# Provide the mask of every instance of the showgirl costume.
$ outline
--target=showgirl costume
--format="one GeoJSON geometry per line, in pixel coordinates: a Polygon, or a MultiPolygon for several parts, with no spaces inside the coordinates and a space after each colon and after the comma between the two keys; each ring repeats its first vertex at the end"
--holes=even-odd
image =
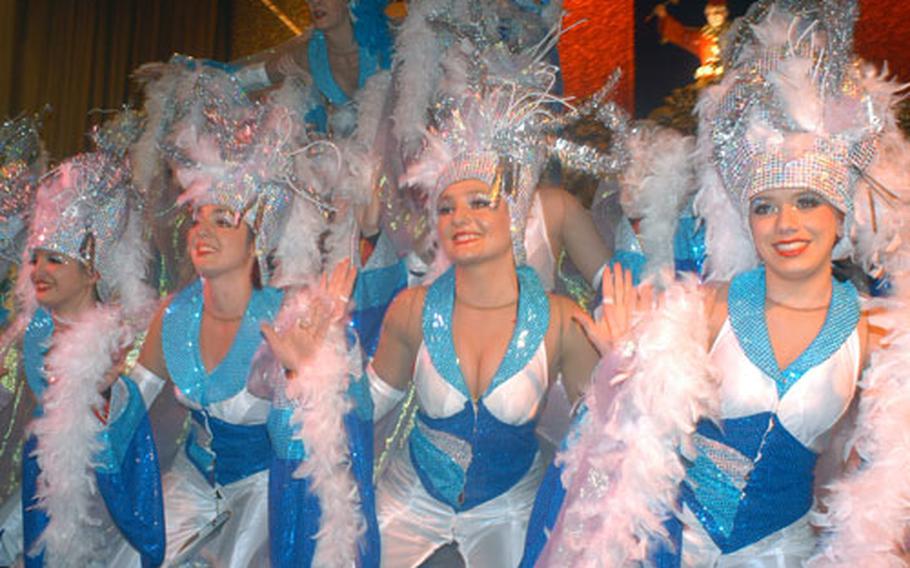
{"type": "MultiPolygon", "coordinates": [[[[401,182],[425,189],[431,227],[435,225],[437,199],[447,186],[464,179],[478,179],[489,185],[496,199],[506,200],[519,285],[517,320],[509,346],[488,389],[475,401],[469,392],[456,357],[451,328],[456,274],[454,267],[443,272],[427,290],[422,311],[422,337],[413,372],[415,419],[407,435],[406,449],[391,449],[390,460],[377,486],[377,510],[383,542],[382,551],[383,566],[416,566],[443,545],[455,542],[468,566],[516,566],[520,558],[524,532],[536,488],[546,464],[539,451],[535,429],[550,382],[544,337],[549,326],[549,297],[534,270],[526,265],[525,234],[539,172],[548,151],[546,133],[585,113],[598,111],[606,90],[586,108],[557,119],[557,109],[562,101],[549,93],[555,81],[555,69],[543,62],[548,46],[515,55],[502,44],[487,43],[465,32],[459,11],[433,13],[433,24],[469,40],[453,43],[444,67],[457,70],[444,78],[452,91],[434,105],[434,127],[425,133],[426,145],[401,182]]],[[[380,418],[406,395],[389,387],[368,367],[376,417],[380,418]]],[[[590,161],[602,166],[610,159],[588,153],[590,161]]],[[[430,18],[422,9],[409,17],[430,18]]]]}
{"type": "Polygon", "coordinates": [[[905,488],[906,447],[890,433],[910,406],[905,354],[895,347],[907,345],[905,287],[877,307],[888,314],[869,318],[890,331],[886,343],[872,354],[872,364],[861,381],[860,304],[853,285],[835,280],[825,323],[808,348],[784,370],[779,368],[769,340],[765,317],[765,272],[758,267],[746,219],[751,198],[769,189],[811,190],[844,215],[844,233],[834,250],[834,259],[850,255],[867,270],[883,270],[906,286],[910,257],[906,245],[906,199],[882,185],[905,188],[908,145],[897,130],[890,109],[897,87],[852,58],[853,3],[758,2],[732,34],[725,80],[703,92],[699,130],[700,182],[695,208],[707,218],[708,278],[730,279],[726,320],[708,352],[701,297],[684,282],[667,289],[664,307],[636,329],[637,352],[621,363],[608,361],[587,400],[591,409],[568,450],[560,456],[566,493],[562,509],[549,518],[552,531],[537,565],[622,565],[645,561],[662,566],[729,566],[872,565],[897,565],[907,523],[907,504],[898,497],[905,488]],[[813,512],[816,478],[828,482],[824,514],[813,512]],[[855,471],[843,473],[846,438],[862,461],[855,471]],[[816,463],[828,452],[835,452],[836,472],[818,470],[816,463]],[[841,426],[856,428],[849,438],[837,435],[841,426]],[[854,423],[846,420],[851,404],[859,408],[854,423]],[[811,523],[826,529],[820,541],[811,523]]]}
{"type": "Polygon", "coordinates": [[[154,295],[143,282],[148,257],[124,152],[141,125],[136,115],[125,111],[96,134],[97,151],[72,157],[43,178],[39,186],[26,249],[16,290],[22,310],[3,338],[12,341],[25,327],[22,341],[25,376],[38,403],[23,452],[22,496],[25,566],[161,565],[164,554],[164,519],[156,448],[140,390],[132,380],[122,375],[113,382],[107,404],[98,390],[125,352],[132,347],[153,309],[154,295]],[[39,250],[70,257],[101,276],[95,288],[101,302],[59,330],[52,313],[36,305],[29,259],[39,250]]]}
{"type": "MultiPolygon", "coordinates": [[[[272,375],[274,363],[259,331],[259,324],[305,315],[306,305],[281,290],[267,286],[254,290],[231,348],[218,367],[208,374],[201,363],[198,341],[203,306],[202,283],[197,281],[173,297],[163,317],[163,354],[180,402],[189,408],[193,419],[185,450],[165,479],[168,526],[168,560],[179,562],[193,560],[228,566],[266,565],[289,566],[357,558],[359,546],[364,559],[378,555],[378,534],[372,509],[371,421],[356,421],[356,411],[345,391],[325,393],[325,404],[299,412],[295,395],[284,392],[283,374],[277,384],[272,375]],[[361,539],[367,527],[373,527],[367,538],[361,539]]],[[[154,103],[172,109],[159,115],[170,121],[162,144],[185,191],[179,201],[197,207],[214,203],[238,212],[254,233],[257,261],[262,281],[280,286],[299,286],[321,269],[319,235],[328,230],[325,212],[331,187],[316,182],[323,160],[333,164],[342,160],[324,143],[305,147],[318,157],[297,150],[310,141],[296,112],[275,102],[287,94],[282,92],[261,103],[252,103],[233,77],[208,65],[191,67],[180,61],[170,67],[179,86],[164,93],[179,94],[154,103]]]]}

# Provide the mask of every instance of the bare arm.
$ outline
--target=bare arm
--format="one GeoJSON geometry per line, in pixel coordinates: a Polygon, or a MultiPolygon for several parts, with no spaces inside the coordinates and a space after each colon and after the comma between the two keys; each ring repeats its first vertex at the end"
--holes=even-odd
{"type": "Polygon", "coordinates": [[[422,335],[420,315],[422,311],[426,289],[421,286],[405,290],[397,296],[389,308],[383,321],[378,347],[372,362],[373,368],[381,379],[396,390],[405,390],[412,377],[414,364],[422,335]]]}
{"type": "Polygon", "coordinates": [[[546,187],[538,190],[543,210],[548,233],[554,256],[558,257],[560,250],[564,248],[573,263],[588,282],[592,282],[597,271],[609,260],[610,252],[597,230],[591,214],[577,199],[562,188],[554,187],[546,187]]]}
{"type": "Polygon", "coordinates": [[[587,389],[592,372],[599,359],[599,355],[585,334],[578,322],[578,318],[584,315],[582,311],[575,303],[568,299],[560,296],[552,296],[551,300],[554,304],[554,313],[559,319],[559,341],[560,345],[558,362],[569,401],[573,404],[582,396],[587,389]]]}
{"type": "Polygon", "coordinates": [[[170,303],[170,297],[161,304],[150,324],[150,325],[137,362],[158,377],[165,380],[169,380],[169,375],[163,353],[162,342],[162,329],[164,313],[170,303]]]}

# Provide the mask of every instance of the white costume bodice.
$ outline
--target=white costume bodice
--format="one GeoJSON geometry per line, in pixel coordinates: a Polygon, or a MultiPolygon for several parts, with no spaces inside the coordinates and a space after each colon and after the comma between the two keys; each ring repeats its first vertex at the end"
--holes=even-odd
{"type": "MultiPolygon", "coordinates": [[[[497,387],[483,395],[485,405],[496,418],[507,424],[517,425],[526,423],[536,417],[543,403],[547,387],[548,367],[545,342],[541,342],[535,354],[524,368],[497,387]]],[[[416,387],[416,396],[421,409],[432,418],[444,418],[460,412],[468,401],[467,397],[444,379],[433,365],[429,352],[422,342],[415,362],[414,379],[416,387]]]]}

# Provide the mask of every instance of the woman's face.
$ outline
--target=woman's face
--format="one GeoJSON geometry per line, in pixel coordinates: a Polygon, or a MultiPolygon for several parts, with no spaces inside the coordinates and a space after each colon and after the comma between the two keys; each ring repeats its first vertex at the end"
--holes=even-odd
{"type": "Polygon", "coordinates": [[[333,29],[341,25],[349,18],[348,5],[348,0],[308,0],[308,4],[312,18],[314,27],[318,30],[325,31],[333,29]]]}
{"type": "Polygon", "coordinates": [[[843,214],[815,193],[807,190],[773,189],[762,193],[753,198],[750,204],[749,219],[751,231],[757,252],[767,269],[786,279],[800,279],[815,274],[820,270],[830,270],[832,251],[839,237],[838,232],[843,220],[843,214]]]}
{"type": "Polygon", "coordinates": [[[32,254],[31,263],[32,267],[31,280],[39,305],[55,313],[77,313],[81,308],[93,304],[95,297],[95,285],[98,280],[97,273],[91,272],[80,262],[60,253],[39,249],[32,254]]]}
{"type": "Polygon", "coordinates": [[[255,254],[252,232],[237,212],[219,205],[203,205],[194,212],[192,224],[188,232],[187,243],[189,254],[197,273],[202,277],[209,278],[233,271],[242,271],[249,274],[252,269],[255,254]]]}
{"type": "Polygon", "coordinates": [[[512,249],[508,208],[502,199],[494,200],[490,194],[490,187],[485,183],[478,180],[469,179],[457,182],[446,188],[437,201],[437,231],[441,247],[454,264],[471,264],[506,254],[511,255],[512,249]]]}

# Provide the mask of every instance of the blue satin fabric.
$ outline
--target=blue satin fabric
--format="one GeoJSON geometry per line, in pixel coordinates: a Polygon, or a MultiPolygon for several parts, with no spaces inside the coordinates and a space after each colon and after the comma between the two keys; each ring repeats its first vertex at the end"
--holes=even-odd
{"type": "Polygon", "coordinates": [[[37,491],[37,481],[41,471],[37,461],[33,454],[37,447],[37,439],[34,435],[30,435],[23,447],[22,462],[22,479],[21,483],[22,495],[23,528],[24,538],[25,562],[26,568],[41,568],[44,564],[44,552],[34,556],[29,555],[38,539],[50,521],[44,511],[38,508],[37,491]]]}
{"type": "Polygon", "coordinates": [[[351,318],[352,325],[356,331],[362,347],[368,357],[373,356],[378,345],[382,322],[388,307],[400,291],[407,287],[407,270],[403,262],[400,261],[390,266],[374,269],[361,271],[358,275],[352,296],[355,306],[351,318]]]}
{"type": "Polygon", "coordinates": [[[547,543],[549,534],[553,529],[558,519],[566,494],[566,490],[561,481],[563,468],[552,462],[546,472],[536,495],[528,527],[523,556],[518,568],[533,568],[547,543]]]}
{"type": "MultiPolygon", "coordinates": [[[[320,528],[321,510],[318,497],[310,491],[310,478],[295,479],[293,473],[303,461],[297,456],[305,453],[300,441],[285,439],[294,443],[282,450],[273,439],[276,451],[271,462],[269,478],[269,513],[270,559],[274,568],[311,566],[316,546],[316,535],[320,528]]],[[[358,567],[378,567],[380,559],[380,539],[375,507],[375,498],[372,478],[373,456],[373,439],[372,410],[367,389],[365,404],[362,391],[369,388],[365,380],[352,382],[351,395],[356,404],[355,409],[347,414],[344,419],[351,459],[351,465],[360,496],[362,514],[368,530],[360,542],[358,567]]],[[[289,418],[289,413],[281,413],[289,418]]]]}
{"type": "MultiPolygon", "coordinates": [[[[128,542],[140,553],[143,566],[159,566],[164,559],[166,537],[161,479],[158,463],[157,451],[147,415],[143,412],[127,447],[120,454],[122,458],[117,469],[95,470],[98,488],[112,519],[128,542]]],[[[139,396],[138,390],[134,385],[135,395],[139,396]]],[[[117,423],[108,428],[118,428],[117,423]]]]}
{"type": "MultiPolygon", "coordinates": [[[[545,547],[550,533],[553,529],[559,517],[566,495],[566,489],[562,483],[563,468],[554,461],[548,467],[537,493],[535,499],[527,531],[524,550],[520,568],[533,568],[545,547]]],[[[589,409],[586,404],[582,402],[572,420],[569,430],[560,447],[560,453],[565,451],[580,437],[580,429],[589,409]]]]}
{"type": "MultiPolygon", "coordinates": [[[[163,562],[165,547],[165,528],[161,481],[156,447],[148,419],[143,408],[138,420],[134,420],[135,412],[128,410],[122,414],[122,418],[108,425],[107,430],[125,430],[132,426],[132,433],[117,432],[117,438],[127,441],[125,446],[113,449],[109,446],[102,450],[102,456],[117,456],[121,460],[116,464],[102,458],[102,465],[95,472],[98,488],[112,520],[130,545],[140,553],[143,567],[159,566],[163,562]]],[[[38,443],[36,436],[30,436],[23,449],[22,503],[23,509],[24,548],[27,552],[32,550],[48,523],[48,516],[38,506],[36,494],[38,478],[41,472],[37,459],[33,455],[38,443]]],[[[34,557],[26,555],[26,567],[37,568],[44,565],[44,552],[34,557]]],[[[132,396],[138,397],[138,404],[142,407],[142,400],[135,385],[130,386],[130,406],[136,405],[132,396]]]]}
{"type": "Polygon", "coordinates": [[[708,421],[700,421],[697,430],[698,434],[726,445],[754,461],[754,467],[746,477],[746,486],[729,500],[724,489],[729,484],[723,465],[698,461],[690,466],[688,476],[681,489],[682,498],[723,553],[733,552],[751,544],[793,523],[808,512],[813,502],[814,470],[818,455],[804,446],[781,425],[776,416],[769,412],[741,418],[724,420],[721,428],[708,421]],[[693,483],[693,479],[703,480],[700,484],[693,483]]]}
{"type": "Polygon", "coordinates": [[[271,445],[266,424],[246,425],[234,424],[217,419],[202,411],[192,410],[191,414],[193,421],[211,434],[211,442],[206,445],[201,444],[195,432],[191,430],[186,442],[186,453],[191,462],[213,486],[217,483],[225,485],[238,481],[267,468],[271,458],[271,445]]]}
{"type": "MultiPolygon", "coordinates": [[[[683,215],[678,220],[673,242],[674,254],[674,267],[677,272],[689,272],[701,275],[706,257],[705,227],[698,219],[689,215],[683,215]]],[[[640,281],[647,259],[637,246],[630,243],[617,243],[617,248],[610,262],[611,265],[618,262],[627,270],[631,271],[633,275],[633,283],[637,285],[640,281]]]]}

